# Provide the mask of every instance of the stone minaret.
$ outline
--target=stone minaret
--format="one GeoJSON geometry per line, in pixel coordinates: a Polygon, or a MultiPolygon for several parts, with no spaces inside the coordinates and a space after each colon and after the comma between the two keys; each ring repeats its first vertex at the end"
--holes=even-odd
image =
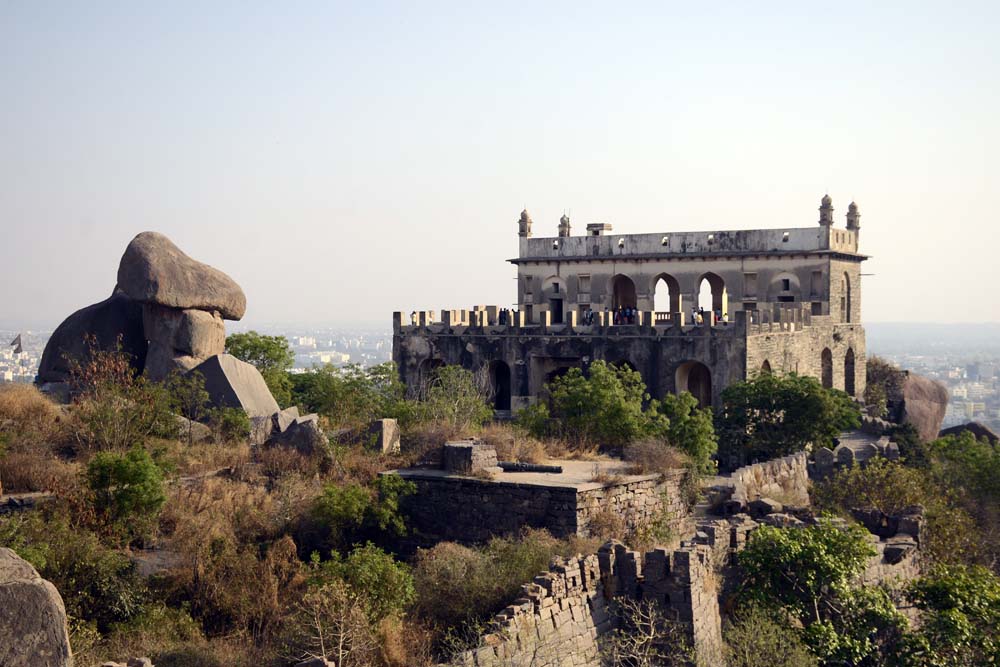
{"type": "Polygon", "coordinates": [[[571,231],[570,218],[564,213],[560,220],[558,228],[558,237],[568,237],[571,235],[571,231]]]}
{"type": "Polygon", "coordinates": [[[860,219],[861,215],[858,207],[856,203],[852,201],[849,206],[846,217],[847,221],[847,229],[853,231],[860,231],[860,219]]]}
{"type": "Polygon", "coordinates": [[[519,226],[519,236],[525,238],[531,238],[531,229],[532,221],[526,209],[525,209],[520,213],[519,226]]]}
{"type": "Polygon", "coordinates": [[[834,209],[832,205],[832,198],[827,194],[822,199],[820,209],[819,207],[820,217],[819,224],[828,227],[832,227],[834,223],[833,216],[834,209]]]}

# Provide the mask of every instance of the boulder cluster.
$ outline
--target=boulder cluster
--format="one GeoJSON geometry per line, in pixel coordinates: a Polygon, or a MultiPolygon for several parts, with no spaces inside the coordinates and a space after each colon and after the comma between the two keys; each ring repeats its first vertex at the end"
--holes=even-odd
{"type": "Polygon", "coordinates": [[[253,422],[252,441],[256,444],[272,441],[291,444],[301,450],[312,449],[323,437],[315,415],[299,416],[297,412],[281,411],[256,367],[224,353],[226,336],[224,320],[240,320],[246,312],[246,297],[240,286],[224,272],[189,257],[165,236],[155,232],[142,232],[129,243],[119,263],[116,284],[109,298],[73,313],[56,328],[43,353],[36,381],[42,388],[61,394],[69,379],[72,361],[86,359],[90,345],[105,351],[120,347],[128,356],[135,372],[159,382],[174,372],[200,372],[213,406],[243,409],[253,422]]]}

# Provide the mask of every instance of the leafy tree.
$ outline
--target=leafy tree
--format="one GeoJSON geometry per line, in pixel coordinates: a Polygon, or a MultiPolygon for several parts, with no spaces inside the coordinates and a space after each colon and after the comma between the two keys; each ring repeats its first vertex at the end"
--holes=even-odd
{"type": "Polygon", "coordinates": [[[864,664],[864,660],[898,638],[906,622],[896,611],[886,592],[879,588],[855,588],[854,584],[875,551],[868,540],[866,530],[857,526],[842,527],[822,519],[817,525],[791,530],[762,526],[753,533],[746,548],[738,558],[745,575],[742,593],[744,600],[780,609],[796,618],[803,625],[805,641],[824,664],[864,664]]]}
{"type": "Polygon", "coordinates": [[[314,580],[320,582],[334,578],[342,579],[354,590],[366,596],[366,611],[371,621],[376,623],[390,616],[401,614],[416,599],[413,578],[407,565],[398,561],[378,547],[369,542],[361,546],[355,547],[346,558],[335,551],[329,561],[320,564],[317,554],[313,554],[314,580]]]}
{"type": "Polygon", "coordinates": [[[226,351],[241,360],[252,364],[259,370],[272,394],[280,406],[290,405],[292,383],[288,373],[294,362],[294,353],[289,347],[287,339],[283,336],[262,335],[255,331],[231,334],[226,339],[226,351]]]}
{"type": "Polygon", "coordinates": [[[758,605],[750,604],[739,608],[725,623],[723,633],[726,644],[727,667],[818,667],[817,659],[808,649],[797,630],[790,626],[787,618],[775,613],[773,609],[767,609],[758,605]]]}
{"type": "Polygon", "coordinates": [[[292,376],[292,397],[294,402],[310,411],[325,415],[335,425],[351,428],[362,426],[377,418],[396,418],[403,425],[413,421],[414,405],[405,399],[405,387],[399,378],[395,365],[390,362],[367,368],[356,365],[339,367],[329,364],[292,376]]]}
{"type": "Polygon", "coordinates": [[[800,451],[811,443],[817,446],[829,446],[842,431],[860,426],[860,412],[853,400],[844,392],[824,388],[815,378],[793,374],[761,374],[747,381],[732,384],[722,392],[722,406],[717,415],[717,430],[720,441],[720,460],[732,468],[751,461],[771,459],[800,451]]]}
{"type": "Polygon", "coordinates": [[[711,458],[717,451],[718,442],[714,427],[712,411],[707,408],[699,408],[697,400],[690,393],[685,391],[678,395],[668,394],[660,401],[654,404],[654,409],[667,420],[666,437],[671,445],[689,455],[700,472],[712,472],[714,468],[711,458]]]}
{"type": "Polygon", "coordinates": [[[464,430],[470,428],[477,428],[491,418],[493,412],[487,401],[488,391],[476,378],[472,372],[455,365],[448,365],[436,370],[428,385],[422,392],[422,400],[417,410],[424,420],[444,423],[456,430],[464,430]]]}
{"type": "Polygon", "coordinates": [[[370,487],[355,483],[340,485],[329,484],[325,486],[323,492],[315,501],[300,531],[299,543],[301,548],[322,553],[348,550],[352,545],[369,541],[385,543],[386,539],[406,535],[407,528],[400,512],[400,499],[415,492],[417,486],[397,475],[380,475],[370,487]]]}
{"type": "Polygon", "coordinates": [[[979,567],[951,566],[937,568],[929,575],[916,580],[908,587],[908,596],[921,612],[921,622],[916,630],[903,640],[899,664],[905,667],[955,667],[969,665],[1000,665],[1000,578],[985,568],[979,567]]]}
{"type": "Polygon", "coordinates": [[[183,373],[174,371],[167,378],[165,383],[169,397],[171,407],[184,417],[189,420],[187,431],[188,443],[191,444],[193,437],[193,422],[203,421],[210,413],[210,396],[206,390],[204,377],[200,372],[194,371],[183,373]]]}
{"type": "Polygon", "coordinates": [[[86,477],[96,511],[112,525],[118,526],[130,533],[137,534],[155,518],[165,501],[162,472],[147,452],[142,447],[135,447],[124,454],[105,452],[98,453],[87,466],[86,477]]]}

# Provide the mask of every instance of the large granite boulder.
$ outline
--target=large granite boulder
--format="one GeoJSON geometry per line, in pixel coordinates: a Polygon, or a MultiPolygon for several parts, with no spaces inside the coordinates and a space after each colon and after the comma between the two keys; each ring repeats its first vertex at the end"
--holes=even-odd
{"type": "Polygon", "coordinates": [[[210,357],[225,352],[225,331],[223,319],[216,313],[190,309],[185,310],[169,308],[154,304],[143,304],[143,327],[149,343],[145,373],[150,380],[162,380],[174,370],[186,372],[210,357]]]}
{"type": "Polygon", "coordinates": [[[964,432],[970,432],[977,439],[985,439],[992,444],[997,444],[1000,440],[1000,436],[994,431],[987,426],[977,421],[969,422],[968,423],[951,427],[940,431],[939,437],[945,437],[951,435],[960,435],[964,432]]]}
{"type": "Polygon", "coordinates": [[[121,339],[122,350],[132,356],[132,363],[138,373],[145,367],[147,352],[147,340],[143,330],[142,306],[131,299],[119,290],[115,290],[110,298],[77,311],[64,320],[55,330],[46,345],[40,363],[37,378],[39,384],[64,382],[68,380],[70,364],[67,359],[85,360],[89,351],[84,339],[89,335],[94,336],[98,350],[113,350],[121,339]]]}
{"type": "Polygon", "coordinates": [[[73,661],[69,638],[65,608],[60,594],[51,583],[43,579],[33,567],[8,548],[0,548],[0,665],[7,667],[72,667],[73,661]]]}
{"type": "Polygon", "coordinates": [[[134,238],[122,256],[118,271],[118,285],[128,296],[137,301],[179,309],[191,309],[219,312],[224,319],[240,320],[246,312],[246,298],[240,286],[223,272],[189,257],[165,236],[154,232],[143,232],[134,238]]]}
{"type": "Polygon", "coordinates": [[[227,353],[213,356],[199,364],[193,370],[202,374],[208,394],[213,405],[243,409],[249,417],[270,417],[279,411],[278,405],[257,368],[227,353]]]}
{"type": "Polygon", "coordinates": [[[916,374],[909,373],[903,382],[902,391],[902,403],[899,422],[914,425],[922,441],[930,441],[935,439],[939,434],[945,415],[949,397],[947,388],[943,384],[916,374]]]}

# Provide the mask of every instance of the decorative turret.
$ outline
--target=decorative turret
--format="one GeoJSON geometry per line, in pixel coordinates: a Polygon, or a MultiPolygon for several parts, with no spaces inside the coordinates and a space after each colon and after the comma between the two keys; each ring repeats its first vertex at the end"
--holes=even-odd
{"type": "Polygon", "coordinates": [[[819,210],[820,214],[819,224],[823,226],[832,227],[834,223],[833,216],[834,209],[832,205],[832,199],[828,194],[823,196],[819,210]]]}
{"type": "Polygon", "coordinates": [[[568,237],[571,235],[571,231],[570,218],[564,213],[560,219],[558,230],[558,237],[568,237]]]}
{"type": "Polygon", "coordinates": [[[861,215],[856,203],[852,201],[849,206],[846,217],[847,221],[847,229],[853,231],[860,231],[860,219],[861,215]]]}
{"type": "Polygon", "coordinates": [[[520,214],[519,225],[519,237],[529,238],[532,236],[531,231],[532,219],[525,208],[520,214]]]}

